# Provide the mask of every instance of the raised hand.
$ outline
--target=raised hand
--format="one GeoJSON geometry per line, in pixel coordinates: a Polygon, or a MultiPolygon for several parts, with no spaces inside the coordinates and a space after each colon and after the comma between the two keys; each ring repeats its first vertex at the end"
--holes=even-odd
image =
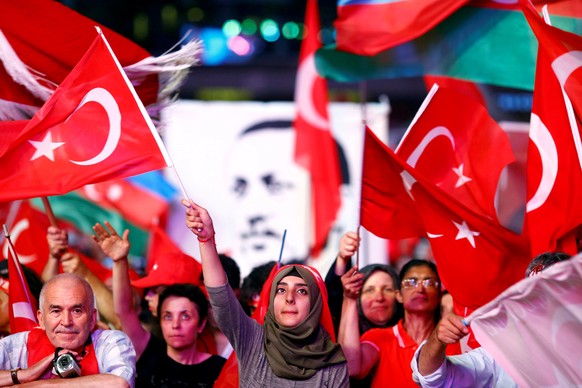
{"type": "Polygon", "coordinates": [[[338,257],[348,263],[353,255],[355,254],[359,246],[360,240],[356,232],[350,232],[345,233],[342,237],[340,241],[340,247],[338,257]]]}
{"type": "Polygon", "coordinates": [[[61,262],[63,269],[64,273],[75,273],[80,276],[85,277],[88,271],[89,271],[77,253],[69,252],[63,254],[61,258],[61,262]]]}
{"type": "Polygon", "coordinates": [[[94,235],[92,236],[94,241],[100,246],[104,253],[110,257],[113,261],[117,261],[126,258],[129,252],[130,244],[128,238],[129,232],[128,228],[124,231],[122,236],[119,236],[116,231],[108,221],[104,223],[105,227],[98,223],[93,226],[94,235]]]}
{"type": "Polygon", "coordinates": [[[198,238],[199,242],[205,242],[214,238],[215,233],[212,220],[207,210],[198,205],[191,200],[182,199],[181,203],[186,209],[186,225],[198,238]]]}
{"type": "Polygon", "coordinates": [[[356,299],[359,297],[363,284],[363,280],[364,274],[357,272],[357,267],[354,266],[345,273],[341,278],[345,298],[356,299]]]}
{"type": "Polygon", "coordinates": [[[53,226],[49,226],[47,230],[47,241],[49,248],[50,256],[55,258],[60,259],[63,254],[68,250],[68,234],[66,230],[53,226]]]}
{"type": "Polygon", "coordinates": [[[444,344],[452,344],[457,342],[469,333],[468,329],[463,322],[463,317],[449,312],[444,315],[439,322],[436,328],[436,336],[439,341],[444,344]]]}

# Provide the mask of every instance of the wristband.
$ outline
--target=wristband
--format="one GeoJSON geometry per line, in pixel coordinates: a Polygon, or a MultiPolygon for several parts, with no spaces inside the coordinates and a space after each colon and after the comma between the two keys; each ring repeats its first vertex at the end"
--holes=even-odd
{"type": "Polygon", "coordinates": [[[214,232],[211,236],[203,240],[202,241],[199,237],[198,240],[199,243],[204,243],[214,239],[215,235],[214,232]]]}
{"type": "Polygon", "coordinates": [[[12,381],[14,385],[18,385],[21,384],[19,380],[18,379],[17,373],[21,368],[18,367],[11,370],[10,371],[12,381]]]}

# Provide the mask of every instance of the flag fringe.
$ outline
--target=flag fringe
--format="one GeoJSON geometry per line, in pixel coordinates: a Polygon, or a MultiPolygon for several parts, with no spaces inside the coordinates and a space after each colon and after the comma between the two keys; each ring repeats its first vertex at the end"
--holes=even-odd
{"type": "Polygon", "coordinates": [[[30,119],[39,109],[39,107],[17,103],[16,102],[0,99],[0,121],[25,120],[30,119]]]}
{"type": "MultiPolygon", "coordinates": [[[[160,112],[171,103],[176,95],[179,88],[183,83],[191,67],[199,64],[202,51],[202,42],[198,40],[191,40],[175,51],[165,53],[157,57],[151,56],[131,65],[124,67],[125,72],[134,86],[140,85],[147,76],[153,74],[159,74],[159,80],[158,97],[156,103],[146,106],[147,111],[155,122],[159,124],[160,112]]],[[[3,64],[7,72],[15,82],[23,86],[33,95],[43,101],[47,101],[57,86],[43,78],[41,74],[28,67],[18,56],[0,29],[0,60],[3,64]]],[[[17,120],[30,119],[39,108],[2,100],[0,104],[0,120],[17,120]]]]}
{"type": "Polygon", "coordinates": [[[3,64],[6,71],[12,78],[17,83],[24,87],[35,97],[45,101],[50,97],[56,87],[49,81],[45,79],[37,72],[29,68],[18,56],[0,29],[0,60],[3,64]],[[48,87],[42,84],[38,81],[42,81],[52,87],[48,87]]]}
{"type": "Polygon", "coordinates": [[[146,107],[148,113],[155,122],[159,122],[160,114],[163,109],[172,103],[179,88],[183,83],[188,74],[191,67],[199,64],[203,47],[201,40],[191,40],[182,46],[179,50],[163,54],[157,57],[148,57],[132,65],[124,67],[124,70],[134,86],[138,85],[144,80],[146,76],[155,73],[159,73],[159,86],[157,102],[146,107]]]}

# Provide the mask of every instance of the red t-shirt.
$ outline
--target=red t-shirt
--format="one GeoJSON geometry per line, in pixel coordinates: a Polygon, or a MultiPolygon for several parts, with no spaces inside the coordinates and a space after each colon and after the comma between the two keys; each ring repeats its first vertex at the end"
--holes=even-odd
{"type": "MultiPolygon", "coordinates": [[[[412,371],[410,364],[414,354],[419,345],[408,335],[403,326],[403,320],[400,320],[397,325],[389,328],[377,329],[372,329],[362,335],[360,339],[362,343],[367,343],[376,348],[379,353],[379,357],[378,362],[374,369],[372,383],[372,388],[399,387],[405,387],[418,388],[418,386],[412,379],[412,371]]],[[[447,354],[460,354],[460,348],[457,346],[447,346],[447,354]]]]}

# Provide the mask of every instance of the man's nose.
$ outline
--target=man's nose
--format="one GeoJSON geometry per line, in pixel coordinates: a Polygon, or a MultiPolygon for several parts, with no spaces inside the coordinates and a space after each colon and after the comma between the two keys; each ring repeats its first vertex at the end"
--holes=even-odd
{"type": "Polygon", "coordinates": [[[70,312],[63,312],[62,315],[61,321],[61,325],[65,327],[71,326],[73,321],[72,322],[72,317],[70,312]]]}

